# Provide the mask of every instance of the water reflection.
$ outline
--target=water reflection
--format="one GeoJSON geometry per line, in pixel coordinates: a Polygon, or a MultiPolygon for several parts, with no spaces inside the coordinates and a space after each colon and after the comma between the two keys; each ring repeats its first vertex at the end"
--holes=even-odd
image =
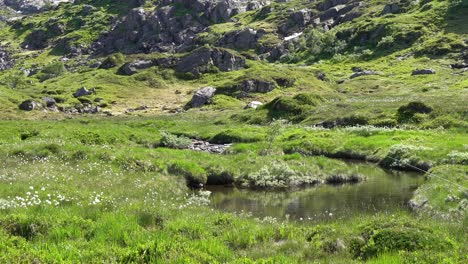
{"type": "Polygon", "coordinates": [[[366,214],[380,212],[391,213],[406,207],[406,203],[411,197],[414,190],[423,180],[422,176],[414,173],[386,171],[373,165],[360,165],[360,173],[367,175],[367,180],[359,184],[334,186],[324,185],[299,190],[279,191],[259,191],[218,186],[210,186],[206,188],[212,192],[212,206],[218,209],[233,212],[249,212],[258,217],[270,216],[282,219],[287,215],[293,219],[313,219],[318,220],[328,218],[344,218],[359,214],[366,214]]]}

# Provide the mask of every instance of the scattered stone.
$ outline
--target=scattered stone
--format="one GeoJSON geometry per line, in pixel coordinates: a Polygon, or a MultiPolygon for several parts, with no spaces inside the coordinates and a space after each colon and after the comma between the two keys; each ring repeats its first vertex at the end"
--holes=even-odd
{"type": "Polygon", "coordinates": [[[343,240],[338,238],[336,241],[336,247],[339,251],[343,251],[347,249],[347,248],[343,240]]]}
{"type": "Polygon", "coordinates": [[[79,89],[72,95],[76,98],[80,97],[85,96],[91,95],[95,93],[95,89],[94,88],[90,90],[89,90],[85,87],[83,87],[79,89]]]}
{"type": "Polygon", "coordinates": [[[413,209],[414,210],[420,209],[424,207],[428,203],[428,199],[424,198],[421,198],[417,200],[413,199],[408,202],[409,207],[413,209]]]}
{"type": "Polygon", "coordinates": [[[205,141],[197,140],[192,140],[192,142],[189,146],[188,149],[196,151],[202,151],[217,154],[221,154],[225,152],[228,148],[232,146],[232,144],[213,144],[205,141]]]}
{"type": "Polygon", "coordinates": [[[414,70],[412,73],[413,77],[415,75],[424,75],[435,74],[436,72],[435,70],[431,69],[416,69],[418,70],[414,70]]]}
{"type": "Polygon", "coordinates": [[[448,195],[445,200],[446,203],[455,202],[459,201],[461,199],[453,195],[448,195]]]}
{"type": "Polygon", "coordinates": [[[294,79],[282,78],[276,78],[274,79],[277,84],[281,87],[291,87],[295,84],[295,80],[294,79]]]}
{"type": "Polygon", "coordinates": [[[322,81],[325,81],[326,79],[326,75],[325,73],[320,71],[321,72],[318,72],[316,76],[317,78],[318,79],[322,81]]]}
{"type": "Polygon", "coordinates": [[[450,65],[452,69],[463,69],[468,68],[468,63],[454,63],[456,64],[452,64],[450,65]]]}
{"type": "Polygon", "coordinates": [[[211,87],[203,87],[205,88],[200,88],[200,89],[196,91],[189,104],[192,107],[200,107],[210,102],[210,101],[215,94],[216,90],[215,88],[211,87]]]}
{"type": "MultiPolygon", "coordinates": [[[[149,107],[145,105],[141,106],[136,108],[128,109],[124,112],[127,113],[132,113],[138,111],[145,111],[149,109],[149,107]]],[[[164,107],[163,110],[165,110],[164,107]]]]}
{"type": "Polygon", "coordinates": [[[356,72],[354,74],[350,76],[350,79],[352,79],[363,76],[372,75],[378,75],[379,73],[375,71],[371,70],[366,70],[362,71],[356,72]]]}
{"type": "Polygon", "coordinates": [[[244,109],[256,109],[261,106],[263,105],[263,103],[258,101],[253,101],[251,102],[247,105],[246,106],[244,109]]]}
{"type": "Polygon", "coordinates": [[[19,105],[19,109],[25,111],[31,111],[36,110],[42,108],[42,104],[33,100],[29,99],[24,101],[19,105]]]}
{"type": "Polygon", "coordinates": [[[3,71],[11,68],[14,66],[14,62],[12,58],[10,57],[10,53],[4,48],[0,46],[0,71],[3,71]]]}

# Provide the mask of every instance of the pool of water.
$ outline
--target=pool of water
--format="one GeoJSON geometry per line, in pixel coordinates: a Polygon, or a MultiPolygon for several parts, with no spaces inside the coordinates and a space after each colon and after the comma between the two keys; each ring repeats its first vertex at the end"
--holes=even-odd
{"type": "Polygon", "coordinates": [[[250,213],[254,216],[259,217],[269,216],[281,219],[286,218],[304,220],[321,220],[333,218],[345,218],[357,215],[373,214],[381,212],[390,213],[407,209],[407,203],[415,190],[424,180],[422,176],[414,173],[384,170],[372,164],[360,165],[359,172],[367,177],[366,181],[356,184],[334,185],[320,185],[312,187],[294,190],[271,191],[263,191],[221,186],[209,186],[205,188],[212,192],[211,197],[211,204],[214,208],[230,212],[239,212],[250,213]]]}

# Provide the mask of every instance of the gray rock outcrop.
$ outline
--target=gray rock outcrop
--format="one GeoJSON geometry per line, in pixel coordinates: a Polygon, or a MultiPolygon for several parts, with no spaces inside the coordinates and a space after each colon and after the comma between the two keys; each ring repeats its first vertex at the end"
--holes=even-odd
{"type": "Polygon", "coordinates": [[[242,92],[249,93],[267,93],[273,91],[276,87],[275,83],[273,82],[266,81],[253,79],[254,80],[247,80],[243,81],[241,85],[239,87],[242,92]]]}
{"type": "Polygon", "coordinates": [[[163,0],[155,11],[146,11],[141,8],[133,9],[128,15],[124,17],[115,24],[110,31],[102,35],[99,41],[95,43],[94,47],[98,52],[105,53],[111,53],[117,51],[122,51],[126,53],[153,52],[179,52],[189,50],[195,46],[195,37],[200,33],[206,31],[208,27],[214,23],[220,23],[230,21],[231,17],[235,15],[246,11],[250,9],[262,7],[262,3],[267,4],[268,2],[258,2],[253,6],[249,0],[163,0]]]}
{"type": "Polygon", "coordinates": [[[196,50],[187,56],[183,58],[177,63],[175,67],[176,71],[183,73],[191,73],[196,77],[203,73],[211,71],[214,66],[217,70],[225,72],[239,70],[244,68],[246,64],[245,58],[234,54],[226,50],[217,48],[208,48],[204,47],[196,50]]]}
{"type": "Polygon", "coordinates": [[[25,14],[29,14],[36,13],[48,10],[56,6],[61,3],[67,2],[71,2],[74,0],[3,0],[4,4],[10,8],[17,11],[25,14]]]}

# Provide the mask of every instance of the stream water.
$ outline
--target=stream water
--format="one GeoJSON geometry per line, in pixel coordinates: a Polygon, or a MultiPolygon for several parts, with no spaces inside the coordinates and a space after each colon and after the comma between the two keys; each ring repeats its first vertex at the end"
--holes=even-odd
{"type": "Polygon", "coordinates": [[[367,177],[366,181],[357,184],[329,185],[324,184],[312,187],[293,190],[271,191],[263,191],[221,186],[209,186],[205,188],[212,192],[211,197],[211,204],[214,208],[230,212],[239,212],[250,213],[254,216],[262,218],[268,216],[280,219],[288,218],[299,220],[323,220],[333,218],[345,218],[357,215],[373,214],[383,212],[390,214],[397,211],[407,210],[407,203],[410,199],[414,191],[424,180],[420,174],[405,172],[384,170],[372,164],[364,164],[359,166],[359,172],[367,177]]]}

